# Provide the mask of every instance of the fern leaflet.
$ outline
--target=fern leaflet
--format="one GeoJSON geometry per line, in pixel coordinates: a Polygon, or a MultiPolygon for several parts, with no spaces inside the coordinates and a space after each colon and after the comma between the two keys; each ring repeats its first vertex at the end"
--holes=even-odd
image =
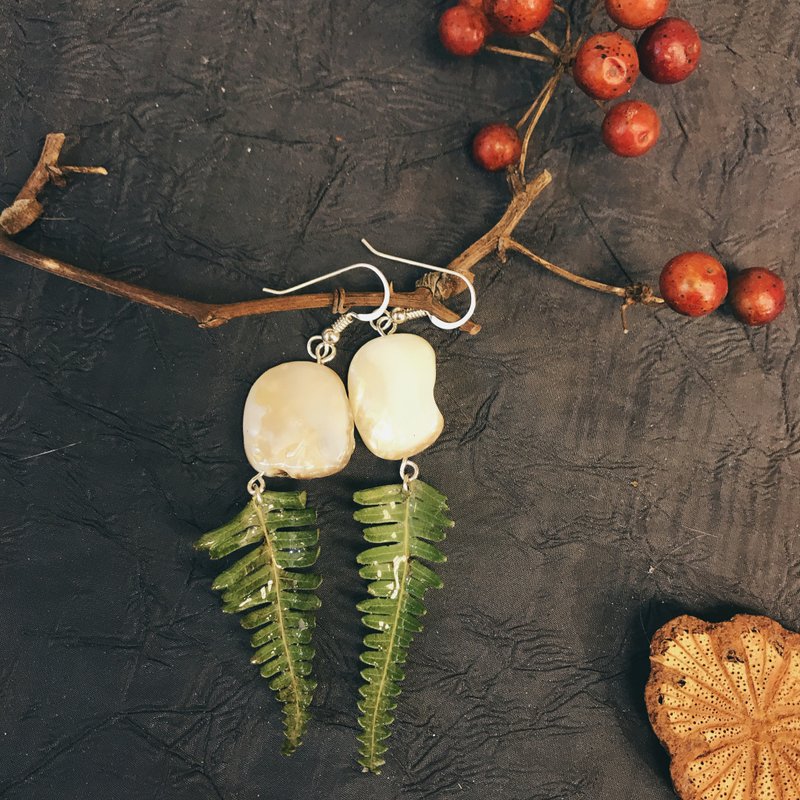
{"type": "Polygon", "coordinates": [[[365,636],[361,660],[367,665],[361,674],[365,682],[360,689],[360,763],[364,770],[378,773],[383,764],[394,711],[404,676],[403,668],[414,633],[423,630],[419,618],[426,613],[422,600],[428,588],[442,588],[441,579],[420,560],[438,563],[447,559],[433,543],[445,539],[445,530],[455,524],[447,517],[446,497],[420,480],[413,480],[406,491],[402,485],[384,486],[357,492],[354,501],[363,507],[355,513],[356,520],[368,526],[364,531],[365,541],[378,546],[367,549],[358,556],[361,576],[370,581],[367,592],[372,596],[359,604],[365,626],[377,632],[365,636]]]}
{"type": "Polygon", "coordinates": [[[319,598],[313,592],[322,581],[319,575],[298,570],[314,565],[319,553],[315,511],[306,508],[305,492],[265,492],[257,494],[231,522],[206,534],[194,544],[197,549],[207,551],[212,559],[218,559],[249,545],[256,545],[241,558],[217,577],[211,588],[222,592],[223,612],[245,614],[239,619],[243,628],[254,631],[249,641],[256,650],[250,662],[260,665],[260,674],[269,681],[283,707],[285,738],[283,752],[288,756],[299,746],[309,718],[308,709],[317,683],[310,675],[314,653],[311,641],[315,622],[314,611],[320,607],[319,598]]]}

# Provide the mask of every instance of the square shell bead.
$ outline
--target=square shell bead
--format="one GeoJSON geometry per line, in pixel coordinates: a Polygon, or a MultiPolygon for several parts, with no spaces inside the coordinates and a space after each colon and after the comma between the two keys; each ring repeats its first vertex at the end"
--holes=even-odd
{"type": "Polygon", "coordinates": [[[347,465],[355,447],[353,418],[343,382],[333,370],[316,362],[302,361],[281,364],[263,373],[253,385],[246,400],[243,418],[244,447],[249,462],[256,471],[272,477],[317,478],[337,473],[347,465]]]}

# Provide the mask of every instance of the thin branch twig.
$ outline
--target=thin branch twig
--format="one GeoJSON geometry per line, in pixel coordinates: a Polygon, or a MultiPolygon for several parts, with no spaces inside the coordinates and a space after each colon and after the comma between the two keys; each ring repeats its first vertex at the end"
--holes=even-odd
{"type": "MultiPolygon", "coordinates": [[[[166,294],[97,274],[24,248],[8,238],[32,224],[44,211],[37,197],[49,181],[64,186],[66,173],[107,174],[102,167],[60,167],[58,161],[64,142],[64,134],[49,134],[38,162],[13,204],[0,214],[0,255],[93,288],[137,302],[192,318],[202,327],[215,327],[236,318],[299,309],[331,307],[339,311],[346,307],[379,304],[380,293],[352,293],[345,296],[342,290],[326,293],[285,296],[223,304],[207,303],[166,294]]],[[[516,168],[508,168],[508,179],[513,195],[501,220],[447,265],[470,282],[474,281],[474,269],[487,257],[496,253],[504,261],[508,250],[514,250],[557,275],[585,288],[623,298],[622,316],[624,325],[626,308],[634,304],[657,305],[665,302],[643,284],[621,287],[612,286],[577,275],[542,258],[513,238],[514,230],[536,199],[553,179],[546,169],[530,182],[526,180],[527,157],[533,134],[591,23],[591,15],[577,41],[572,45],[572,24],[569,13],[563,6],[556,5],[556,10],[565,17],[564,43],[561,47],[539,31],[530,35],[551,52],[551,57],[490,45],[487,50],[504,55],[551,64],[554,72],[516,126],[518,130],[525,129],[520,160],[516,168]]],[[[428,311],[448,321],[458,319],[458,315],[443,305],[443,301],[465,290],[464,282],[454,276],[430,272],[418,281],[415,292],[392,293],[391,303],[397,306],[428,311]]],[[[467,322],[461,329],[474,334],[481,329],[475,322],[467,322]]],[[[603,1],[596,0],[594,15],[603,1]]]]}
{"type": "Polygon", "coordinates": [[[615,295],[624,298],[628,295],[625,288],[613,286],[589,279],[575,274],[546,260],[512,238],[504,238],[500,244],[501,250],[513,250],[527,257],[546,269],[573,283],[598,292],[615,295]]]}
{"type": "Polygon", "coordinates": [[[553,65],[553,58],[538,54],[535,54],[513,49],[492,45],[488,45],[484,47],[485,51],[506,55],[517,58],[535,61],[553,65]]]}
{"type": "Polygon", "coordinates": [[[623,330],[627,335],[628,331],[626,311],[632,306],[638,304],[649,306],[654,306],[664,304],[664,300],[653,293],[652,289],[647,284],[635,284],[625,287],[613,286],[577,275],[543,258],[515,240],[510,238],[502,238],[499,244],[499,252],[501,260],[505,259],[508,250],[513,250],[523,255],[549,271],[575,284],[594,291],[614,295],[623,299],[620,311],[623,330]]]}

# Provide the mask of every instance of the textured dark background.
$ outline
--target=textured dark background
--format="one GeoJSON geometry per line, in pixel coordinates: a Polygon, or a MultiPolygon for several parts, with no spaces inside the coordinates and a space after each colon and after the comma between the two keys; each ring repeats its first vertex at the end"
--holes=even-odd
{"type": "MultiPolygon", "coordinates": [[[[634,91],[661,109],[665,133],[656,151],[637,163],[615,159],[599,144],[599,111],[568,85],[560,91],[536,148],[556,178],[519,231],[521,239],[555,261],[608,281],[654,280],[666,259],[685,249],[709,249],[732,267],[764,265],[781,270],[790,290],[787,313],[768,329],[746,330],[727,313],[692,322],[665,310],[632,312],[632,333],[622,335],[614,301],[568,285],[516,258],[503,268],[489,261],[479,275],[480,336],[450,335],[416,323],[441,356],[438,396],[448,424],[441,440],[420,459],[425,477],[448,494],[458,526],[448,541],[444,591],[430,595],[428,625],[414,646],[387,767],[379,778],[363,776],[353,765],[360,624],[354,606],[364,590],[353,564],[360,542],[348,499],[354,488],[394,479],[395,467],[359,451],[343,475],[308,485],[324,535],[315,717],[302,750],[289,761],[279,756],[280,717],[270,692],[247,661],[247,639],[209,590],[215,568],[190,548],[199,533],[223,521],[243,502],[248,470],[241,448],[240,415],[248,386],[266,367],[303,356],[305,339],[330,319],[321,311],[238,321],[212,331],[4,261],[0,296],[0,796],[3,800],[272,798],[534,800],[672,797],[664,756],[649,727],[642,702],[649,634],[682,610],[718,619],[744,608],[800,628],[800,410],[797,312],[800,179],[798,154],[800,5],[783,2],[676,0],[673,8],[699,25],[705,48],[701,70],[686,84],[661,89],[642,81],[634,91]]],[[[407,256],[446,262],[497,218],[507,200],[503,180],[472,167],[464,144],[479,123],[520,110],[542,79],[539,67],[488,57],[460,63],[441,54],[434,32],[441,3],[352,0],[7,0],[0,11],[0,191],[8,203],[30,170],[46,131],[66,130],[72,162],[106,164],[110,177],[75,181],[66,193],[48,189],[48,217],[20,238],[28,245],[104,273],[201,299],[235,300],[363,258],[359,236],[407,256]]],[[[348,338],[336,366],[343,373],[364,332],[348,338]]],[[[415,276],[399,266],[389,271],[398,284],[412,285],[415,276]]]]}

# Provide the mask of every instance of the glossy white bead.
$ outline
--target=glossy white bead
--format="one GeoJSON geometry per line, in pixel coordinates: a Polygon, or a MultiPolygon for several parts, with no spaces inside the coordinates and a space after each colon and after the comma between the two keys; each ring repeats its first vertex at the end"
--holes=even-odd
{"type": "Polygon", "coordinates": [[[256,471],[272,477],[312,478],[328,476],[340,471],[347,465],[355,447],[353,418],[343,382],[333,370],[316,362],[300,361],[281,364],[263,373],[253,385],[246,400],[243,417],[244,447],[249,462],[256,471]]]}
{"type": "Polygon", "coordinates": [[[414,334],[393,334],[371,340],[358,350],[351,363],[348,378],[348,389],[356,427],[367,448],[378,457],[389,460],[398,460],[418,454],[435,442],[443,430],[444,420],[434,398],[434,387],[436,376],[435,352],[426,340],[414,334]]]}

